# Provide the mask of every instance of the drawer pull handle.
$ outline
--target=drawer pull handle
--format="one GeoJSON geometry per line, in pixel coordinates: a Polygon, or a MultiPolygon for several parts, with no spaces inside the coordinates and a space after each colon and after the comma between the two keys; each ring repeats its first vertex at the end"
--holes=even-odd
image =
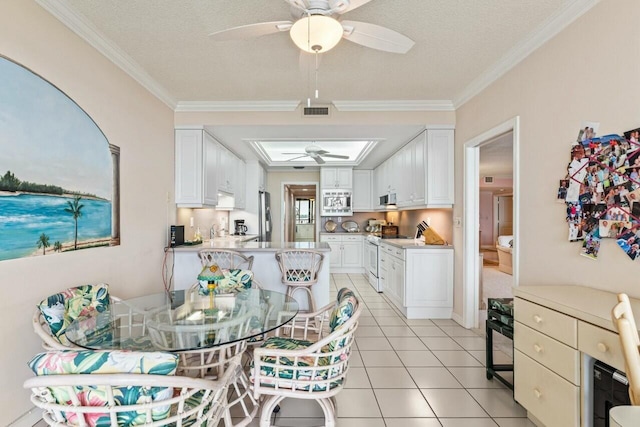
{"type": "Polygon", "coordinates": [[[541,345],[536,344],[535,343],[533,347],[536,353],[542,353],[543,351],[543,347],[539,346],[541,345]]]}
{"type": "Polygon", "coordinates": [[[536,323],[542,323],[542,319],[543,320],[539,315],[535,315],[534,314],[533,319],[536,323]]]}
{"type": "Polygon", "coordinates": [[[599,351],[604,353],[608,351],[608,346],[605,344],[601,342],[599,342],[596,347],[599,351]]]}
{"type": "Polygon", "coordinates": [[[540,399],[542,396],[542,392],[540,392],[537,388],[535,389],[534,390],[534,394],[536,398],[540,399]]]}

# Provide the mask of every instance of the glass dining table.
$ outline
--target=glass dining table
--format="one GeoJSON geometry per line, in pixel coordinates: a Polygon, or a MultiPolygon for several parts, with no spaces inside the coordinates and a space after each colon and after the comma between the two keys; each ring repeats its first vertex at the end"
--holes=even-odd
{"type": "Polygon", "coordinates": [[[286,294],[274,291],[258,289],[247,289],[236,294],[208,296],[192,290],[183,290],[153,294],[126,300],[114,301],[106,311],[75,319],[67,328],[65,334],[70,342],[80,347],[96,350],[180,351],[204,349],[262,336],[290,322],[298,312],[298,303],[286,294]]]}

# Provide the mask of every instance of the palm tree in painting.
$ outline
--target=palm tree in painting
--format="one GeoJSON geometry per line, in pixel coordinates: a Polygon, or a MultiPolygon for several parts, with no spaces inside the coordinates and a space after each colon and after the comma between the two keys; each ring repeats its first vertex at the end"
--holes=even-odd
{"type": "Polygon", "coordinates": [[[54,242],[53,248],[55,252],[61,252],[62,250],[62,245],[60,241],[55,241],[57,242],[54,242]]]}
{"type": "Polygon", "coordinates": [[[81,210],[85,205],[80,204],[81,196],[75,196],[73,201],[67,201],[69,207],[65,208],[65,212],[72,214],[75,222],[75,231],[74,250],[77,250],[78,222],[78,218],[82,216],[81,210]]]}
{"type": "Polygon", "coordinates": [[[43,250],[43,255],[45,255],[46,249],[46,248],[50,246],[49,240],[49,236],[48,236],[44,233],[42,233],[39,238],[37,242],[37,247],[38,249],[42,248],[43,250]]]}

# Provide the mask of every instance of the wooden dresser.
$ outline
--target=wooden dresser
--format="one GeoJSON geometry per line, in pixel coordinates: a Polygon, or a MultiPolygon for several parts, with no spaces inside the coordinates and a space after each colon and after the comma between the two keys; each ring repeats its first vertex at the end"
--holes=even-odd
{"type": "MultiPolygon", "coordinates": [[[[616,293],[578,286],[520,286],[515,289],[514,369],[515,381],[514,398],[526,409],[533,420],[547,427],[591,427],[592,369],[595,358],[624,372],[624,360],[619,341],[610,313],[617,301],[616,293]]],[[[640,313],[640,300],[632,299],[631,304],[635,313],[640,313]]]]}

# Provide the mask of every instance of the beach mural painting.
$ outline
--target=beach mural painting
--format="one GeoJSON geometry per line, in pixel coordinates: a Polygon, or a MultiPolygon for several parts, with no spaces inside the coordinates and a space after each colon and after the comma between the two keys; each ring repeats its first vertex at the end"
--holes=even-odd
{"type": "Polygon", "coordinates": [[[100,129],[82,108],[56,87],[33,72],[0,55],[0,261],[24,257],[48,255],[102,246],[120,245],[119,220],[119,148],[109,143],[100,129]]]}

